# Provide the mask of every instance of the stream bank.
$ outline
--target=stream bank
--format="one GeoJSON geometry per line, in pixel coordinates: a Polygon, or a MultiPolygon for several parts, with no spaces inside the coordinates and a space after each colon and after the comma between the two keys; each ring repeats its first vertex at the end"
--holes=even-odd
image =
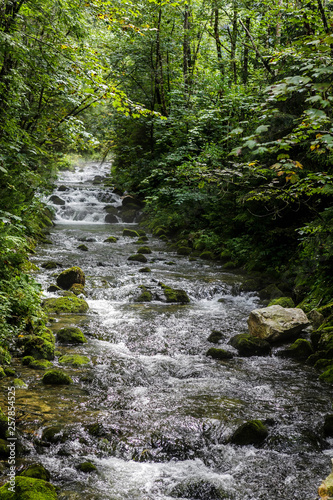
{"type": "MultiPolygon", "coordinates": [[[[174,498],[252,500],[298,498],[313,500],[317,488],[329,467],[333,444],[322,432],[325,416],[332,411],[328,387],[318,380],[314,369],[277,356],[275,351],[271,356],[244,358],[235,355],[232,359],[220,361],[205,356],[212,344],[207,340],[213,330],[222,332],[219,347],[233,351],[228,342],[235,335],[247,330],[246,321],[251,310],[263,304],[255,293],[242,291],[243,275],[224,269],[221,263],[190,258],[169,250],[164,241],[149,235],[145,244],[153,252],[145,254],[146,263],[128,260],[131,255],[137,254],[139,238],[133,238],[123,231],[140,229],[136,222],[124,222],[119,214],[122,198],[98,183],[99,167],[93,163],[72,172],[64,172],[58,182],[55,227],[50,229],[50,243],[41,244],[33,260],[43,270],[36,276],[44,290],[45,298],[59,297],[59,292],[47,291],[63,269],[78,266],[85,272],[88,312],[56,315],[50,327],[54,335],[66,327],[80,327],[88,341],[80,345],[56,344],[56,357],[51,362],[54,368],[63,368],[73,381],[70,385],[53,386],[41,383],[44,372],[22,364],[19,357],[13,362],[16,373],[28,386],[16,389],[16,403],[21,415],[19,429],[22,434],[22,451],[19,466],[35,462],[42,463],[51,473],[51,482],[60,488],[59,498],[117,499],[168,500],[174,498]],[[240,446],[230,443],[231,436],[242,423],[258,418],[267,424],[268,436],[260,446],[240,446]],[[185,291],[191,302],[178,304],[152,296],[152,302],[136,302],[142,289],[155,292],[160,283],[185,291]],[[86,356],[89,362],[80,366],[60,364],[62,356],[86,356]],[[83,472],[79,466],[86,461],[93,463],[97,471],[83,472]],[[112,206],[116,209],[114,222],[104,222],[112,206]],[[57,268],[41,267],[51,261],[56,262],[57,268]],[[140,272],[147,266],[152,272],[140,272]],[[106,241],[112,235],[115,241],[106,241]]],[[[3,395],[9,382],[1,381],[3,395]]],[[[108,172],[109,167],[106,163],[102,169],[102,176],[108,172]]],[[[3,468],[4,481],[8,471],[3,468]]]]}

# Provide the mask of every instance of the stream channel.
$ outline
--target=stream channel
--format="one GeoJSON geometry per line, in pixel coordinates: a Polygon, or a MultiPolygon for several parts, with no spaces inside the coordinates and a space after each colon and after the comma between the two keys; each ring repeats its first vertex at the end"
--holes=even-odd
{"type": "MultiPolygon", "coordinates": [[[[316,500],[318,484],[329,474],[333,442],[322,439],[321,432],[325,414],[331,413],[330,388],[319,381],[313,368],[276,356],[276,351],[270,356],[243,358],[238,356],[226,361],[213,360],[205,355],[212,345],[207,339],[214,329],[223,332],[222,347],[235,352],[228,342],[233,335],[247,331],[247,318],[252,309],[263,306],[256,293],[239,292],[244,275],[224,270],[222,264],[199,259],[193,261],[170,250],[165,242],[150,235],[147,244],[152,250],[146,264],[128,261],[128,257],[137,251],[136,239],[122,236],[123,228],[140,228],[136,223],[105,223],[105,205],[120,206],[123,200],[110,189],[92,182],[96,175],[109,175],[110,164],[89,163],[61,174],[54,192],[65,201],[65,205],[56,205],[55,227],[51,228],[49,237],[53,244],[41,244],[31,260],[39,266],[50,259],[62,264],[58,272],[42,270],[35,277],[43,286],[45,298],[57,295],[46,291],[60,270],[77,265],[85,272],[89,313],[77,315],[59,315],[51,327],[54,333],[65,326],[79,326],[89,341],[81,346],[55,346],[62,354],[77,354],[89,356],[90,364],[80,368],[64,367],[75,383],[69,386],[46,386],[40,381],[44,373],[16,363],[17,374],[28,384],[28,388],[15,390],[17,408],[25,411],[20,428],[26,436],[27,453],[23,463],[40,462],[51,472],[51,482],[60,488],[59,499],[112,500],[171,500],[175,498],[249,500],[316,500]],[[184,305],[161,302],[138,303],[134,301],[140,285],[155,286],[160,281],[172,287],[186,290],[191,302],[184,305]],[[238,426],[250,419],[260,419],[268,424],[269,435],[261,447],[232,445],[227,441],[238,426]],[[47,446],[40,442],[43,429],[54,425],[61,425],[60,440],[47,446]],[[86,460],[97,466],[97,472],[83,473],[75,467],[86,460]],[[119,237],[118,242],[109,244],[104,241],[110,234],[119,237]],[[77,249],[81,242],[88,246],[88,252],[77,249]],[[150,266],[151,273],[138,272],[144,266],[150,266]],[[57,190],[62,185],[67,186],[66,192],[57,190]]],[[[59,366],[57,356],[52,364],[59,366]]]]}

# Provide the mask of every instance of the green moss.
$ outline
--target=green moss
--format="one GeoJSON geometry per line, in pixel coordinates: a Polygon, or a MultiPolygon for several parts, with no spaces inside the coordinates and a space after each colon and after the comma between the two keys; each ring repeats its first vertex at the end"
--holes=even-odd
{"type": "Polygon", "coordinates": [[[85,283],[85,276],[83,271],[79,267],[75,266],[73,267],[65,270],[61,273],[59,275],[57,278],[57,285],[61,288],[65,290],[69,290],[73,284],[78,283],[84,285],[85,283]]]}
{"type": "Polygon", "coordinates": [[[87,296],[87,294],[85,290],[84,291],[84,286],[81,284],[73,284],[70,289],[69,291],[73,293],[76,296],[78,296],[82,294],[86,296],[87,296]]]}
{"type": "Polygon", "coordinates": [[[23,353],[24,357],[28,356],[32,356],[36,359],[45,359],[50,360],[54,359],[54,340],[52,336],[52,342],[51,342],[39,336],[35,335],[28,335],[23,340],[24,351],[23,353]]]}
{"type": "Polygon", "coordinates": [[[63,370],[54,369],[45,373],[42,379],[43,384],[58,385],[68,385],[72,383],[73,382],[69,375],[62,371],[63,370]]]}
{"type": "Polygon", "coordinates": [[[304,339],[298,339],[286,349],[284,349],[281,353],[282,356],[287,357],[298,360],[304,360],[306,359],[313,354],[313,349],[310,342],[304,339]]]}
{"type": "Polygon", "coordinates": [[[27,477],[17,476],[15,479],[15,492],[10,491],[11,483],[7,483],[2,487],[0,489],[0,496],[1,500],[57,500],[58,497],[56,491],[55,487],[48,482],[38,479],[27,477]]]}
{"type": "Polygon", "coordinates": [[[62,297],[60,298],[52,298],[44,300],[43,305],[45,311],[49,314],[72,313],[84,313],[88,311],[89,307],[87,303],[84,299],[76,297],[62,297]]]}
{"type": "Polygon", "coordinates": [[[119,239],[113,236],[110,236],[104,240],[104,242],[111,243],[116,243],[118,240],[119,239]]]}
{"type": "Polygon", "coordinates": [[[150,273],[151,271],[152,270],[148,267],[143,267],[145,268],[140,268],[138,271],[138,272],[143,273],[150,273]]]}
{"type": "Polygon", "coordinates": [[[10,367],[6,368],[5,366],[4,371],[7,377],[15,377],[16,373],[14,369],[12,368],[8,368],[10,367]]]}
{"type": "Polygon", "coordinates": [[[217,359],[221,360],[230,359],[233,357],[233,354],[223,349],[213,348],[211,348],[207,351],[206,356],[211,357],[214,359],[217,359]]]}
{"type": "Polygon", "coordinates": [[[60,329],[57,333],[57,341],[61,343],[68,344],[80,344],[87,343],[87,340],[84,335],[82,331],[77,327],[67,327],[69,328],[64,328],[60,329]]]}
{"type": "Polygon", "coordinates": [[[6,347],[0,346],[0,364],[5,365],[9,365],[11,361],[11,356],[6,347]]]}
{"type": "Polygon", "coordinates": [[[328,383],[333,384],[333,365],[331,365],[327,370],[322,373],[319,377],[320,380],[328,383]]]}
{"type": "Polygon", "coordinates": [[[314,365],[315,369],[319,371],[324,371],[328,368],[332,366],[333,366],[333,362],[332,359],[323,358],[319,358],[314,365]]]}
{"type": "Polygon", "coordinates": [[[20,477],[29,477],[46,481],[50,481],[50,472],[42,465],[37,463],[29,465],[24,471],[20,473],[20,477]]]}
{"type": "Polygon", "coordinates": [[[59,358],[59,363],[62,364],[67,365],[71,365],[77,367],[85,365],[90,363],[90,359],[86,356],[78,355],[65,355],[59,358]]]}
{"type": "Polygon", "coordinates": [[[6,376],[6,374],[3,368],[3,367],[0,366],[0,379],[5,378],[6,376]]]}
{"type": "Polygon", "coordinates": [[[97,471],[97,467],[93,464],[90,462],[86,462],[79,464],[76,468],[82,472],[86,473],[95,472],[97,471]]]}
{"type": "Polygon", "coordinates": [[[223,266],[223,269],[228,270],[228,269],[231,270],[236,269],[238,266],[236,262],[232,261],[230,261],[226,262],[223,266]]]}
{"type": "Polygon", "coordinates": [[[190,302],[190,300],[187,294],[184,290],[178,289],[174,289],[160,282],[159,284],[163,290],[166,300],[167,303],[180,303],[184,304],[190,302]]]}
{"type": "Polygon", "coordinates": [[[42,440],[45,441],[55,444],[61,442],[65,442],[67,437],[66,433],[63,432],[63,427],[60,425],[56,425],[48,427],[47,427],[43,430],[42,435],[42,440]]]}
{"type": "Polygon", "coordinates": [[[280,305],[281,307],[288,308],[294,308],[295,306],[293,299],[290,297],[281,297],[271,300],[268,305],[269,306],[276,305],[280,305]]]}
{"type": "Polygon", "coordinates": [[[59,265],[57,262],[53,261],[48,261],[46,262],[41,264],[41,267],[48,270],[54,269],[60,266],[59,265]]]}
{"type": "Polygon", "coordinates": [[[141,286],[140,288],[142,291],[140,295],[135,299],[135,302],[151,302],[152,300],[152,294],[145,286],[141,286]]]}
{"type": "Polygon", "coordinates": [[[137,250],[138,255],[139,254],[151,254],[152,252],[152,251],[149,247],[145,246],[141,247],[137,250]]]}
{"type": "Polygon", "coordinates": [[[137,237],[138,238],[139,236],[138,232],[134,230],[125,228],[123,231],[123,236],[133,237],[137,237]]]}
{"type": "Polygon", "coordinates": [[[132,255],[127,259],[130,261],[135,261],[143,263],[145,263],[147,262],[147,258],[142,254],[141,253],[132,255]]]}
{"type": "Polygon", "coordinates": [[[271,349],[270,345],[267,341],[254,337],[247,333],[239,334],[231,338],[230,343],[232,346],[238,350],[240,356],[248,357],[251,356],[257,356],[266,355],[270,354],[271,349]]]}
{"type": "Polygon", "coordinates": [[[24,356],[22,359],[22,365],[28,366],[29,364],[36,360],[35,359],[33,356],[32,356],[24,356]]]}
{"type": "Polygon", "coordinates": [[[166,232],[164,228],[160,227],[157,227],[153,232],[154,236],[158,237],[165,236],[166,236],[166,232]]]}
{"type": "Polygon", "coordinates": [[[30,368],[40,370],[44,370],[49,368],[53,365],[52,364],[50,361],[43,359],[39,360],[36,360],[30,363],[29,366],[30,368]]]}
{"type": "Polygon", "coordinates": [[[17,388],[24,388],[24,389],[28,387],[28,385],[22,380],[18,378],[15,378],[13,381],[13,385],[17,388]]]}
{"type": "Polygon", "coordinates": [[[265,425],[259,420],[252,420],[245,423],[238,428],[234,433],[230,439],[231,443],[238,445],[242,445],[259,444],[263,442],[268,435],[268,431],[265,425]]]}
{"type": "Polygon", "coordinates": [[[8,425],[8,419],[7,414],[6,416],[0,408],[0,437],[1,439],[5,439],[7,437],[8,425]]]}

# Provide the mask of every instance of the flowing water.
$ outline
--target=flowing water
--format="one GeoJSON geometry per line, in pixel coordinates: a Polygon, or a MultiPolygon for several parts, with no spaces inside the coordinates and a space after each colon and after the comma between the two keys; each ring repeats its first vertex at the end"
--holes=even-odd
{"type": "MultiPolygon", "coordinates": [[[[78,264],[86,273],[89,313],[79,315],[59,315],[52,327],[54,332],[67,325],[80,326],[89,342],[81,346],[56,346],[62,354],[73,353],[89,356],[90,364],[83,368],[65,368],[75,382],[70,386],[42,386],[42,373],[17,364],[17,373],[28,383],[28,388],[17,390],[17,407],[25,410],[20,425],[26,436],[26,463],[38,461],[51,471],[51,482],[60,487],[59,499],[116,500],[169,500],[173,498],[255,500],[315,500],[317,487],[329,472],[333,443],[322,440],[321,431],[325,414],[331,413],[330,388],[320,383],[314,369],[274,356],[243,358],[237,356],[227,361],[216,361],[204,355],[212,344],[206,340],[213,329],[223,332],[222,347],[232,351],[228,341],[233,335],[247,330],[246,320],[251,310],[261,305],[254,293],[236,293],[244,276],[224,271],[221,264],[200,260],[192,261],[169,250],[165,243],[151,236],[147,244],[154,250],[148,257],[149,275],[138,271],[143,265],[126,259],[138,249],[134,239],[122,236],[123,228],[138,228],[137,224],[105,223],[105,205],[121,206],[121,198],[109,189],[93,183],[94,176],[107,174],[109,166],[88,165],[62,174],[55,192],[65,203],[56,206],[55,227],[51,229],[52,245],[41,245],[33,260],[39,265],[49,260],[57,260],[64,269],[78,264]],[[186,290],[191,304],[179,305],[162,302],[138,303],[134,301],[141,284],[155,288],[160,281],[169,286],[186,290]],[[228,443],[228,439],[239,425],[250,419],[260,419],[268,423],[269,435],[262,447],[236,446],[228,443]],[[62,428],[58,441],[46,447],[41,438],[43,428],[58,424],[62,428]],[[85,474],[77,469],[77,465],[88,460],[96,465],[98,473],[85,474]],[[104,242],[109,235],[119,237],[117,244],[104,242]],[[83,241],[89,251],[76,248],[83,241]]],[[[57,295],[46,292],[58,272],[45,270],[36,277],[43,285],[45,298],[57,295]]]]}

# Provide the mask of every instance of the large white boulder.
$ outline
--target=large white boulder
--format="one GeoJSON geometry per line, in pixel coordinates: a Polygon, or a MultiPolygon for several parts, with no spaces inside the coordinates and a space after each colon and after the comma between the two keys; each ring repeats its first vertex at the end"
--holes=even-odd
{"type": "Polygon", "coordinates": [[[249,332],[253,336],[272,342],[280,341],[296,335],[306,328],[310,323],[305,313],[301,309],[295,308],[284,308],[278,305],[275,305],[264,308],[253,310],[250,314],[248,321],[249,332]]]}

